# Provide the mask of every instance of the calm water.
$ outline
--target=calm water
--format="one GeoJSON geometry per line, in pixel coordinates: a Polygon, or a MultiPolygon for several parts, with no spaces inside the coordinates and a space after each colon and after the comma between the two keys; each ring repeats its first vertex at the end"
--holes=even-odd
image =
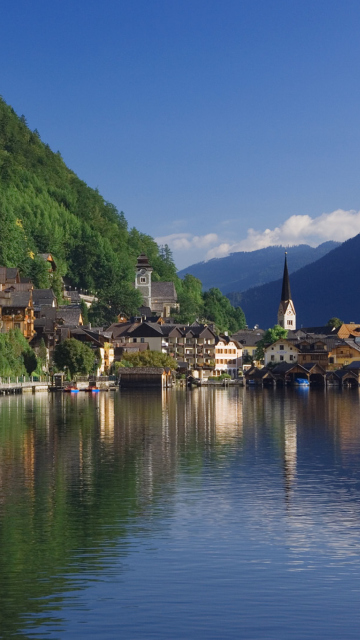
{"type": "Polygon", "coordinates": [[[187,639],[301,640],[318,638],[342,640],[359,638],[360,610],[360,400],[358,391],[199,389],[192,391],[126,391],[99,394],[95,397],[48,394],[0,398],[0,638],[54,638],[187,639]]]}

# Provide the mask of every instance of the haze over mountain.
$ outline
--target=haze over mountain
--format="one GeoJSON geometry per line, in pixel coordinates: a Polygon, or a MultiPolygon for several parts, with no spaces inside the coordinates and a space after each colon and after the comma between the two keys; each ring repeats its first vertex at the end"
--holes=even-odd
{"type": "MultiPolygon", "coordinates": [[[[291,291],[297,316],[297,328],[304,326],[319,326],[325,324],[331,317],[336,316],[347,322],[353,321],[358,322],[360,317],[360,297],[358,293],[358,274],[360,270],[360,234],[337,247],[315,262],[310,264],[291,274],[290,279],[291,291]]],[[[240,304],[246,316],[247,322],[249,327],[259,324],[261,328],[267,328],[277,323],[277,313],[281,294],[282,278],[275,281],[248,290],[242,293],[228,295],[229,299],[234,303],[240,304]]]]}
{"type": "MultiPolygon", "coordinates": [[[[252,287],[261,285],[281,277],[282,273],[285,247],[281,246],[273,246],[249,252],[239,252],[233,253],[228,256],[194,264],[178,272],[179,277],[184,277],[187,272],[202,280],[204,291],[215,286],[225,293],[244,291],[252,287]]],[[[286,248],[289,259],[289,272],[291,273],[317,260],[339,245],[340,243],[328,241],[315,248],[305,244],[286,248]]]]}

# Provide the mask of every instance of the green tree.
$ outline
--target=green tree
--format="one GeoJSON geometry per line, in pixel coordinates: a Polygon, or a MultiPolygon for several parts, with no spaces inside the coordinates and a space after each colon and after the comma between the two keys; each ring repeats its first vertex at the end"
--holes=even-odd
{"type": "Polygon", "coordinates": [[[125,354],[123,360],[125,366],[142,367],[167,367],[173,370],[177,369],[177,364],[176,360],[164,353],[157,351],[152,351],[148,350],[146,351],[138,352],[131,354],[125,354]]]}
{"type": "Polygon", "coordinates": [[[72,377],[78,374],[88,375],[93,368],[95,360],[95,355],[92,349],[85,344],[73,338],[69,338],[55,347],[54,354],[54,364],[61,370],[67,369],[72,377]]]}
{"type": "Polygon", "coordinates": [[[333,317],[329,319],[327,323],[327,326],[335,328],[340,328],[343,323],[343,321],[336,317],[333,317]]]}
{"type": "Polygon", "coordinates": [[[227,297],[223,295],[219,289],[215,288],[212,288],[203,294],[204,304],[204,316],[206,320],[215,323],[216,327],[219,332],[229,331],[230,333],[234,333],[240,329],[245,328],[246,322],[244,313],[240,307],[234,308],[231,304],[227,297]]]}
{"type": "Polygon", "coordinates": [[[288,331],[279,325],[274,325],[274,327],[269,329],[264,333],[262,338],[258,341],[256,350],[255,355],[255,360],[264,360],[264,350],[267,345],[271,345],[279,339],[287,337],[288,331]]]}

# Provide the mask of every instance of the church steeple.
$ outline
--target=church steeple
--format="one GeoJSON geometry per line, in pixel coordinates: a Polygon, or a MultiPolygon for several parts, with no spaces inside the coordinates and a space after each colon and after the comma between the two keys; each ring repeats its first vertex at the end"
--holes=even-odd
{"type": "Polygon", "coordinates": [[[296,330],[296,317],[295,308],[292,300],[288,270],[287,261],[287,252],[285,252],[285,258],[283,278],[282,286],[281,299],[278,311],[278,324],[285,329],[296,330]]]}
{"type": "Polygon", "coordinates": [[[291,300],[291,294],[289,276],[288,272],[287,259],[287,252],[285,252],[285,261],[284,266],[283,281],[282,286],[281,301],[285,302],[286,301],[291,300]]]}

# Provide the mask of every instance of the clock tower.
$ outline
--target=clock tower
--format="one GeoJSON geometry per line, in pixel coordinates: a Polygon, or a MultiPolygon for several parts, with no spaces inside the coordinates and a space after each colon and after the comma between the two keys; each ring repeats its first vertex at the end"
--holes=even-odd
{"type": "Polygon", "coordinates": [[[283,279],[282,288],[281,299],[278,311],[278,324],[283,328],[289,330],[296,330],[296,314],[294,304],[292,300],[290,286],[288,270],[287,263],[287,252],[285,252],[285,259],[283,279]]]}
{"type": "Polygon", "coordinates": [[[135,288],[139,290],[143,297],[143,306],[151,308],[151,274],[153,270],[149,263],[146,254],[142,254],[138,256],[136,268],[135,288]]]}

